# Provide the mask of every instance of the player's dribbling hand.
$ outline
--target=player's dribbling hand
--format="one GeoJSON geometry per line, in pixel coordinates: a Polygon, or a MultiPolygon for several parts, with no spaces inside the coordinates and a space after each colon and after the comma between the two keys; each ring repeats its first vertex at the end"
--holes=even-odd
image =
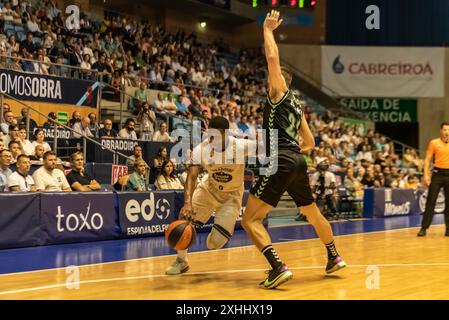
{"type": "Polygon", "coordinates": [[[194,213],[193,208],[191,204],[183,204],[185,205],[181,208],[179,216],[179,219],[183,219],[192,222],[194,219],[194,213]]]}
{"type": "Polygon", "coordinates": [[[273,10],[272,11],[268,13],[264,22],[264,28],[268,29],[272,31],[279,27],[283,20],[281,19],[279,19],[280,13],[279,11],[273,10]]]}

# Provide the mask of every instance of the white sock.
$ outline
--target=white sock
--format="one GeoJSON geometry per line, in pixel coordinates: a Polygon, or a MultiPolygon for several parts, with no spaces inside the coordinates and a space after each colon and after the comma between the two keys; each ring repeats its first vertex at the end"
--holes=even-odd
{"type": "Polygon", "coordinates": [[[189,250],[185,249],[187,250],[179,250],[178,253],[178,257],[186,261],[187,261],[187,251],[189,250]]]}

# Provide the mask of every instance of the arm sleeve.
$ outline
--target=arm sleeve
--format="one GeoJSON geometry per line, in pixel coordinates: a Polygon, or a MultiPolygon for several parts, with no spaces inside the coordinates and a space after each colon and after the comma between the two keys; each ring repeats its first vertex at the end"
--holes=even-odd
{"type": "Polygon", "coordinates": [[[71,187],[68,182],[64,174],[62,172],[62,177],[63,183],[62,187],[63,191],[65,189],[71,189],[71,187]]]}
{"type": "Polygon", "coordinates": [[[433,141],[431,141],[428,146],[426,153],[426,156],[431,156],[429,157],[433,156],[433,155],[435,151],[435,146],[433,141]]]}
{"type": "Polygon", "coordinates": [[[10,175],[7,179],[7,184],[9,188],[12,187],[18,186],[20,185],[18,180],[17,180],[15,175],[10,175]]]}

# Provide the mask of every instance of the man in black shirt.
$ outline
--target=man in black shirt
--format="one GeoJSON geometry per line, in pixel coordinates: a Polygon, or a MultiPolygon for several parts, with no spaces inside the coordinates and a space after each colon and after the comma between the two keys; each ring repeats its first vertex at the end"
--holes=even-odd
{"type": "Polygon", "coordinates": [[[112,122],[110,119],[106,119],[103,121],[104,127],[104,128],[99,129],[98,133],[98,137],[101,138],[114,138],[118,137],[118,134],[116,130],[112,129],[112,122]]]}
{"type": "Polygon", "coordinates": [[[25,57],[24,53],[27,53],[32,55],[37,49],[37,48],[33,41],[33,33],[29,32],[28,31],[26,40],[25,40],[21,43],[22,51],[22,52],[25,57]]]}
{"type": "Polygon", "coordinates": [[[100,190],[101,186],[96,180],[91,178],[86,174],[84,172],[84,158],[82,152],[79,151],[74,153],[70,156],[70,161],[72,168],[71,172],[66,176],[68,182],[72,189],[72,190],[84,192],[100,190]]]}

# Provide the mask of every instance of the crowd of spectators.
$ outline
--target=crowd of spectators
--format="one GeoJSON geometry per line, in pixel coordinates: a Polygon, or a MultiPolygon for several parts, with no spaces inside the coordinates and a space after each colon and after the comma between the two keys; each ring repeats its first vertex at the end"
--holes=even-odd
{"type": "MultiPolygon", "coordinates": [[[[266,95],[266,70],[263,48],[240,51],[236,62],[232,63],[225,57],[231,50],[221,39],[207,44],[200,43],[194,33],[187,34],[182,30],[172,34],[160,25],[123,16],[107,16],[99,23],[82,12],[79,30],[68,30],[65,26],[65,12],[52,0],[40,1],[14,0],[4,4],[0,12],[0,20],[4,26],[9,21],[24,25],[27,33],[22,41],[18,41],[15,34],[0,36],[0,67],[6,67],[16,70],[63,76],[75,76],[74,70],[64,67],[63,63],[82,69],[76,75],[88,79],[95,77],[110,85],[109,99],[118,99],[120,90],[127,87],[137,87],[133,98],[129,100],[129,109],[137,117],[127,119],[123,127],[115,130],[111,119],[106,119],[100,124],[93,113],[83,118],[78,111],[74,113],[68,124],[75,131],[74,138],[84,135],[92,137],[113,138],[166,142],[173,141],[168,130],[169,117],[174,116],[190,120],[200,120],[203,131],[207,129],[209,120],[218,115],[226,117],[230,123],[230,129],[235,136],[255,138],[257,130],[261,128],[264,102],[258,98],[266,95]],[[152,102],[145,89],[156,89],[160,92],[152,102]],[[19,58],[33,59],[28,61],[19,58]]],[[[330,171],[340,177],[340,183],[358,197],[365,187],[396,187],[415,188],[420,186],[419,177],[424,165],[414,149],[407,149],[401,157],[395,152],[393,143],[371,130],[364,133],[358,125],[344,125],[339,118],[328,113],[320,115],[305,110],[312,130],[316,135],[316,147],[308,157],[310,171],[314,172],[320,163],[327,162],[330,171]]],[[[10,110],[5,111],[1,125],[2,157],[25,168],[26,159],[47,162],[51,148],[46,141],[42,130],[35,131],[32,143],[23,133],[26,116],[25,108],[19,122],[10,110]]],[[[174,174],[176,164],[160,153],[153,164],[148,166],[137,149],[129,164],[133,168],[130,180],[124,185],[126,189],[142,190],[143,167],[158,167],[161,173],[153,181],[158,188],[183,186],[181,182],[174,174]]],[[[0,159],[0,179],[7,168],[0,159]]],[[[71,179],[68,187],[80,190],[79,186],[71,179]]],[[[77,181],[88,182],[80,175],[74,175],[77,181]]],[[[36,122],[31,118],[29,128],[37,127],[36,122]]],[[[72,164],[74,172],[81,170],[72,164]]],[[[70,189],[64,184],[61,189],[70,189]]],[[[80,161],[79,156],[72,161],[80,161]]]]}

